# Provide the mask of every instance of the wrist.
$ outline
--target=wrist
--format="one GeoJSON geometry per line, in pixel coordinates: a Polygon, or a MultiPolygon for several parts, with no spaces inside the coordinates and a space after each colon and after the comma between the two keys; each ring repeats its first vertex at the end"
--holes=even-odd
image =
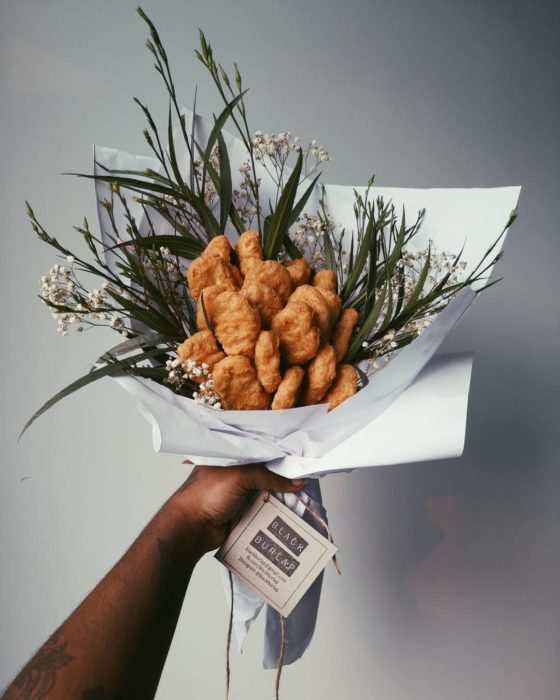
{"type": "Polygon", "coordinates": [[[212,548],[207,528],[204,523],[197,515],[196,503],[191,503],[191,499],[183,493],[172,495],[164,505],[164,509],[173,523],[174,530],[180,549],[186,557],[197,561],[208,551],[212,548]]]}

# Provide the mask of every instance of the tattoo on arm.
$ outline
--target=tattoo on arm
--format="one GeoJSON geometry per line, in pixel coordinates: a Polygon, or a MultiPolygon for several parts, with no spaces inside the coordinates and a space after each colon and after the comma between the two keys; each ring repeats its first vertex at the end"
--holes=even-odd
{"type": "Polygon", "coordinates": [[[46,697],[53,689],[55,685],[57,672],[73,660],[73,657],[66,653],[67,642],[59,641],[60,632],[57,630],[23,669],[4,695],[2,700],[40,700],[46,697]]]}

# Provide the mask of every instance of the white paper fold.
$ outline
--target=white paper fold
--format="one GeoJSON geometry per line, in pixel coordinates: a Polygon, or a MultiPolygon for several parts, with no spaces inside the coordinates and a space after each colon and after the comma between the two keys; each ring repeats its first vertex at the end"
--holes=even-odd
{"type": "MultiPolygon", "coordinates": [[[[136,399],[139,408],[151,425],[154,450],[185,455],[195,463],[228,466],[241,463],[264,462],[275,471],[291,478],[310,474],[320,476],[333,471],[459,456],[463,450],[472,357],[468,354],[436,355],[441,344],[477,297],[471,288],[462,291],[422,334],[372,377],[368,385],[329,414],[324,405],[277,411],[212,411],[150,380],[124,376],[115,380],[136,399]]],[[[466,274],[483,256],[507,222],[520,194],[520,187],[477,189],[409,189],[374,187],[370,195],[392,201],[400,214],[404,206],[410,222],[422,208],[427,210],[421,229],[408,246],[411,251],[425,249],[431,239],[438,252],[457,253],[464,246],[463,260],[467,263],[466,274]]],[[[286,663],[294,660],[302,654],[313,632],[321,585],[319,580],[288,619],[289,629],[286,663]]],[[[354,228],[354,189],[364,195],[366,188],[326,185],[326,204],[330,215],[349,234],[354,228]]],[[[103,168],[122,170],[150,168],[162,172],[157,160],[94,146],[95,174],[104,174],[103,168]]],[[[243,638],[263,604],[235,578],[234,623],[238,640],[243,638]]],[[[223,132],[229,154],[234,189],[240,185],[237,170],[247,155],[241,140],[223,132]]],[[[277,656],[277,634],[274,611],[268,611],[265,650],[265,667],[275,666],[277,656]]],[[[276,187],[265,170],[257,163],[261,180],[261,203],[275,199],[276,187]]],[[[204,146],[213,123],[197,116],[194,126],[195,138],[204,146]]],[[[149,232],[142,206],[129,197],[129,206],[141,233],[149,232]]],[[[179,132],[175,131],[176,155],[186,178],[189,160],[179,132]]],[[[98,206],[102,238],[109,245],[110,222],[103,207],[98,206]]],[[[173,234],[170,226],[154,212],[151,220],[157,234],[173,234]]],[[[317,212],[320,191],[316,188],[303,211],[313,215],[317,212]]],[[[322,509],[318,482],[311,481],[306,493],[322,509]]],[[[110,196],[108,184],[95,182],[98,201],[110,196]]],[[[188,134],[192,125],[192,114],[185,109],[188,134]]],[[[117,223],[122,222],[122,211],[116,208],[117,223]]],[[[236,239],[229,224],[225,233],[236,239]]],[[[504,239],[492,253],[497,254],[504,239]]],[[[115,265],[108,253],[108,264],[115,265]]]]}

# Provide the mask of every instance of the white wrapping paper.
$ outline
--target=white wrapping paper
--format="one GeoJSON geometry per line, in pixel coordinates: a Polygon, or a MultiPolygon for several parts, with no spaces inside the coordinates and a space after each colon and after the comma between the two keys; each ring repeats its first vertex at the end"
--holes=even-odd
{"type": "MultiPolygon", "coordinates": [[[[368,385],[329,414],[323,405],[279,411],[213,411],[148,380],[126,376],[114,380],[132,395],[151,426],[154,450],[180,454],[198,464],[229,465],[264,461],[271,470],[291,478],[371,466],[438,459],[460,456],[464,446],[468,393],[472,360],[471,354],[437,355],[440,345],[477,297],[472,289],[463,290],[416,340],[402,350],[381,370],[372,377],[368,385]]],[[[439,252],[457,253],[464,244],[463,260],[467,263],[465,274],[482,258],[504,227],[519,198],[520,187],[477,189],[406,189],[375,187],[370,195],[392,201],[399,213],[404,206],[409,222],[425,207],[426,215],[421,230],[408,247],[410,251],[425,249],[431,239],[439,252]]],[[[309,644],[315,625],[322,577],[318,579],[287,620],[285,664],[298,659],[309,644]]],[[[234,629],[240,645],[264,602],[234,576],[234,629]]],[[[354,231],[354,189],[365,196],[365,187],[326,186],[325,200],[330,216],[348,232],[354,231]]],[[[121,170],[149,168],[162,171],[157,160],[102,147],[94,147],[95,174],[105,174],[103,168],[121,170]]],[[[275,666],[278,655],[277,612],[267,610],[264,662],[266,669],[275,666]]],[[[247,155],[241,140],[224,132],[235,189],[237,169],[247,155]]],[[[326,519],[317,479],[310,480],[303,497],[326,519]]],[[[261,181],[261,203],[274,200],[275,186],[266,171],[257,164],[261,181]]],[[[196,116],[194,134],[201,146],[205,144],[213,123],[196,116]]],[[[141,205],[129,198],[129,207],[142,234],[149,230],[141,205]]],[[[188,171],[187,152],[176,132],[177,157],[186,179],[188,171]]],[[[168,223],[154,213],[151,219],[157,234],[173,233],[168,223]]],[[[322,529],[295,499],[286,503],[316,527],[322,529]]],[[[111,245],[104,232],[111,230],[104,207],[98,209],[103,239],[111,245]]],[[[304,211],[313,215],[318,210],[319,190],[315,189],[304,211]]],[[[108,185],[96,182],[97,201],[108,197],[108,185]]],[[[188,134],[192,123],[192,114],[185,110],[188,134]]],[[[235,241],[235,234],[228,227],[225,232],[235,241]]],[[[230,586],[224,569],[227,595],[230,586]]],[[[117,222],[123,212],[116,209],[117,222]]],[[[115,263],[108,254],[108,264],[115,263]]]]}

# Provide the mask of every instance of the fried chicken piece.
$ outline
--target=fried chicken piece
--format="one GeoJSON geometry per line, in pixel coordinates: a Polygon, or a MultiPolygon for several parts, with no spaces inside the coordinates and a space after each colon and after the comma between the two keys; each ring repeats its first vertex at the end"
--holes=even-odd
{"type": "Polygon", "coordinates": [[[197,300],[203,288],[216,284],[222,284],[231,289],[238,289],[242,282],[239,273],[230,262],[231,245],[225,234],[213,238],[201,254],[193,260],[187,271],[187,283],[192,296],[197,300]]]}
{"type": "Polygon", "coordinates": [[[228,291],[228,287],[224,285],[210,285],[202,290],[197,303],[197,324],[199,329],[203,330],[208,328],[202,305],[202,300],[203,300],[207,315],[210,316],[210,310],[213,300],[220,294],[225,291],[228,291]]]}
{"type": "Polygon", "coordinates": [[[193,297],[197,299],[204,288],[214,284],[214,262],[211,258],[207,258],[202,255],[192,261],[187,271],[187,281],[188,287],[193,297]]]}
{"type": "Polygon", "coordinates": [[[320,330],[322,339],[326,338],[330,329],[330,313],[328,305],[320,291],[310,285],[301,285],[295,289],[289,299],[290,304],[295,301],[306,303],[313,310],[315,319],[315,324],[320,330]]]}
{"type": "Polygon", "coordinates": [[[354,367],[348,364],[342,364],[337,366],[336,375],[334,381],[324,397],[324,402],[329,404],[329,412],[335,408],[347,399],[354,395],[357,391],[357,373],[354,367]]]}
{"type": "Polygon", "coordinates": [[[325,342],[319,349],[316,355],[312,358],[307,367],[306,374],[306,385],[303,400],[304,405],[310,405],[319,403],[331,385],[336,375],[336,365],[334,348],[329,344],[325,342]]]}
{"type": "Polygon", "coordinates": [[[222,284],[234,290],[238,290],[238,287],[232,265],[228,262],[225,262],[220,259],[214,258],[214,271],[213,278],[215,284],[222,284]]]}
{"type": "Polygon", "coordinates": [[[248,230],[241,234],[235,246],[236,253],[242,275],[245,277],[251,268],[263,261],[263,255],[261,239],[258,233],[253,230],[248,230]]]}
{"type": "Polygon", "coordinates": [[[223,261],[229,263],[232,249],[229,241],[225,235],[220,235],[211,239],[202,254],[204,256],[218,257],[223,261]]]}
{"type": "Polygon", "coordinates": [[[335,350],[337,364],[342,360],[348,349],[353,332],[358,320],[358,312],[353,308],[348,308],[343,310],[333,332],[332,343],[335,350]]]}
{"type": "Polygon", "coordinates": [[[329,326],[331,331],[335,326],[339,317],[342,303],[340,297],[332,291],[319,287],[317,289],[323,297],[329,309],[329,326]]]}
{"type": "Polygon", "coordinates": [[[243,278],[239,269],[236,265],[230,264],[231,271],[236,284],[238,288],[241,288],[243,284],[243,278]]]}
{"type": "Polygon", "coordinates": [[[292,260],[286,261],[282,263],[290,275],[294,289],[302,284],[306,284],[309,282],[311,275],[311,269],[307,261],[304,257],[303,257],[292,260]]]}
{"type": "Polygon", "coordinates": [[[279,410],[292,408],[296,404],[299,391],[301,387],[305,374],[304,370],[300,367],[296,365],[288,368],[285,373],[274,396],[271,407],[274,410],[279,410]]]}
{"type": "Polygon", "coordinates": [[[337,279],[336,272],[327,268],[316,273],[313,278],[312,283],[313,286],[319,288],[328,290],[336,294],[337,290],[337,279]]]}
{"type": "Polygon", "coordinates": [[[259,381],[265,390],[269,393],[275,392],[282,378],[280,372],[280,360],[279,341],[277,335],[272,331],[261,331],[255,347],[255,365],[259,381]]]}
{"type": "Polygon", "coordinates": [[[190,292],[195,299],[198,299],[202,290],[207,287],[216,284],[222,284],[231,289],[237,289],[237,285],[229,262],[225,262],[220,258],[215,255],[207,255],[203,254],[192,261],[187,271],[187,281],[190,292]]]}
{"type": "Polygon", "coordinates": [[[291,302],[272,319],[272,328],[279,339],[281,356],[286,365],[304,364],[314,356],[320,344],[320,331],[314,324],[314,312],[308,304],[300,301],[289,301],[291,302]]]}
{"type": "Polygon", "coordinates": [[[272,319],[283,307],[282,301],[275,290],[263,284],[256,282],[245,282],[240,290],[241,294],[246,297],[252,306],[257,309],[260,315],[262,328],[269,329],[271,325],[272,319]]]}
{"type": "Polygon", "coordinates": [[[261,328],[259,312],[253,308],[245,297],[236,291],[225,291],[214,298],[209,311],[209,317],[215,334],[227,355],[244,355],[251,358],[254,356],[254,348],[261,328]]]}
{"type": "Polygon", "coordinates": [[[270,260],[266,260],[258,263],[249,268],[245,276],[245,283],[256,282],[265,285],[275,290],[279,296],[283,304],[287,302],[293,289],[291,277],[286,268],[279,262],[270,260]]]}
{"type": "Polygon", "coordinates": [[[270,399],[258,380],[256,372],[251,362],[246,356],[238,355],[232,355],[223,359],[215,365],[212,373],[216,390],[220,397],[223,408],[235,410],[263,410],[268,408],[270,399]]]}
{"type": "MultiPolygon", "coordinates": [[[[183,364],[190,359],[200,363],[206,363],[210,371],[212,371],[217,362],[218,362],[226,357],[225,353],[221,351],[211,330],[202,330],[192,335],[177,347],[177,352],[180,362],[183,364]]],[[[203,382],[206,377],[202,376],[199,378],[193,378],[194,381],[203,382]]]]}

